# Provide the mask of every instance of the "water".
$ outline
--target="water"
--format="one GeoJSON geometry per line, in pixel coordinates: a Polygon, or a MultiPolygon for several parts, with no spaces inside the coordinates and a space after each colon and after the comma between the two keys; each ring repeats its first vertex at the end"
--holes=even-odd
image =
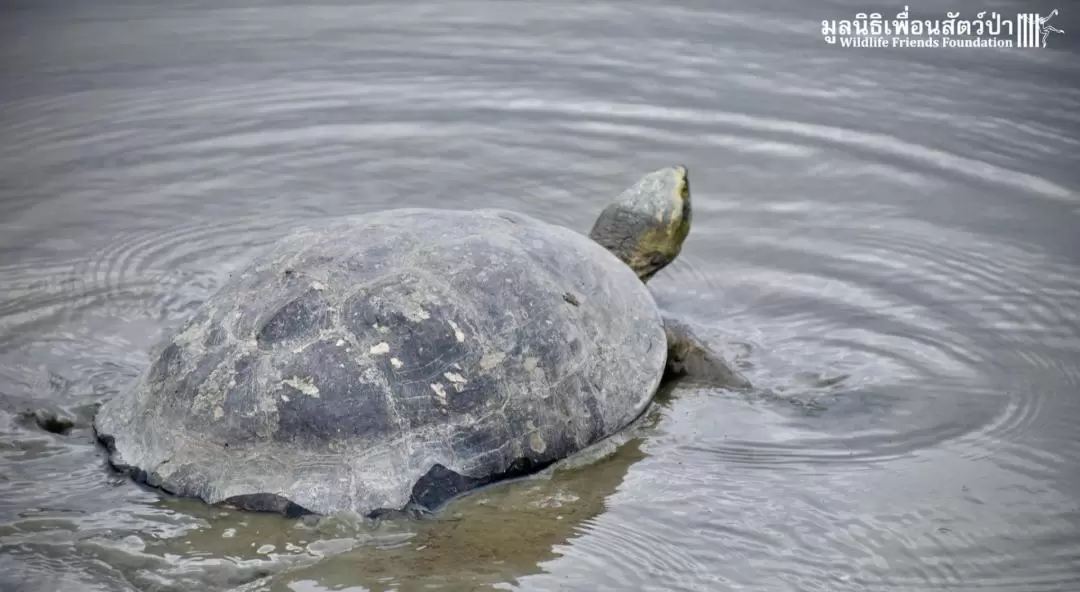
{"type": "MultiPolygon", "coordinates": [[[[0,21],[0,286],[0,589],[21,591],[222,590],[260,591],[379,590],[927,590],[1066,591],[1080,589],[1080,242],[1078,238],[1080,126],[1080,19],[1063,5],[1047,50],[843,49],[821,41],[820,20],[903,8],[849,1],[685,2],[678,8],[628,0],[606,3],[445,2],[284,4],[56,0],[6,3],[0,21]],[[180,323],[236,266],[295,223],[395,206],[509,207],[586,232],[601,207],[644,172],[676,161],[689,166],[696,203],[695,226],[680,259],[652,282],[663,307],[689,318],[738,359],[757,389],[746,395],[677,388],[661,397],[640,434],[571,466],[456,501],[433,522],[369,524],[342,518],[321,525],[227,512],[158,496],[108,472],[86,422],[95,405],[127,386],[148,362],[147,351],[164,329],[180,323]],[[19,412],[48,405],[79,420],[65,436],[41,431],[19,412]]],[[[942,18],[946,11],[1050,12],[1050,4],[957,1],[916,5],[913,16],[942,18]]]]}

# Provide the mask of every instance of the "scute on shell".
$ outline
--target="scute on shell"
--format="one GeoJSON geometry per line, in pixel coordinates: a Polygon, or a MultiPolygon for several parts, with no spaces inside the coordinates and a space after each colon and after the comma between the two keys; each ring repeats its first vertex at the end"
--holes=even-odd
{"type": "Polygon", "coordinates": [[[666,344],[660,313],[647,288],[628,267],[584,235],[512,212],[402,209],[348,218],[292,232],[235,275],[157,350],[153,363],[133,387],[102,406],[94,422],[97,433],[108,444],[113,465],[171,493],[258,509],[331,513],[347,510],[365,514],[417,504],[432,507],[461,492],[505,475],[556,461],[623,429],[645,409],[665,370],[666,344]]]}

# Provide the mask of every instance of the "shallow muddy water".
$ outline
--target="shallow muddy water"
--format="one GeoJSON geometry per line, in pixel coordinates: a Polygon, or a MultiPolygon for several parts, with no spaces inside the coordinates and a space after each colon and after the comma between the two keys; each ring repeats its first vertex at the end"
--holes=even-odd
{"type": "MultiPolygon", "coordinates": [[[[986,590],[1022,592],[1080,590],[1080,50],[1080,19],[1063,4],[1047,49],[856,49],[824,44],[820,20],[904,9],[848,1],[686,2],[677,7],[638,2],[217,3],[53,0],[4,3],[0,24],[0,589],[21,591],[234,590],[250,591],[393,590],[986,590]],[[676,387],[661,395],[641,429],[565,467],[457,500],[431,521],[371,523],[339,517],[320,524],[224,511],[151,493],[110,472],[86,422],[95,405],[127,387],[149,363],[148,351],[164,331],[184,321],[238,265],[295,224],[396,206],[507,207],[586,232],[602,207],[643,172],[672,163],[688,165],[695,202],[694,227],[680,258],[650,283],[663,307],[696,323],[740,363],[756,387],[746,395],[676,387]],[[79,419],[68,434],[45,433],[19,412],[54,407],[79,419]]],[[[1051,4],[963,2],[915,6],[921,18],[941,18],[948,11],[1050,12],[1051,4]]]]}

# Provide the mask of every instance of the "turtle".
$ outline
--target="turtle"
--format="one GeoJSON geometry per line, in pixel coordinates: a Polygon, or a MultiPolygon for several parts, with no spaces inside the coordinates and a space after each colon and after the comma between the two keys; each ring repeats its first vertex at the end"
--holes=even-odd
{"type": "Polygon", "coordinates": [[[431,515],[453,498],[489,484],[533,473],[622,431],[645,412],[662,381],[689,377],[718,387],[747,388],[750,382],[704,342],[689,324],[661,311],[647,283],[678,256],[691,227],[691,204],[688,168],[675,164],[647,173],[602,210],[588,235],[508,209],[397,208],[343,217],[290,230],[257,254],[152,349],[150,365],[126,388],[97,408],[92,425],[113,469],[166,494],[245,511],[324,516],[345,512],[370,517],[431,515]]]}

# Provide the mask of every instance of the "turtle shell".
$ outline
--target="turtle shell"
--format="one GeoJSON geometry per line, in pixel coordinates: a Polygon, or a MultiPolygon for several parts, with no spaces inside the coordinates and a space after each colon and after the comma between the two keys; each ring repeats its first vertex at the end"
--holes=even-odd
{"type": "Polygon", "coordinates": [[[325,514],[348,511],[369,515],[416,506],[433,510],[455,495],[497,480],[536,470],[620,431],[645,410],[662,377],[667,351],[661,315],[648,289],[623,262],[582,234],[517,213],[498,210],[395,209],[335,221],[290,233],[237,273],[156,349],[149,367],[132,387],[100,407],[94,429],[109,449],[111,465],[169,493],[253,510],[325,514]]]}

